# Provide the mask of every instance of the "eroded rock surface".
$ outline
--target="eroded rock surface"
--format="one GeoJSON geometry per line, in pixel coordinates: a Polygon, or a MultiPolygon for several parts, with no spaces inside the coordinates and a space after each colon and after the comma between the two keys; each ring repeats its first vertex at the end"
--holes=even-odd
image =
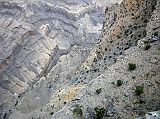
{"type": "MultiPolygon", "coordinates": [[[[112,1],[90,0],[53,0],[37,1],[31,0],[27,1],[19,0],[8,1],[4,0],[0,4],[0,64],[0,118],[5,119],[67,119],[82,118],[73,114],[73,110],[78,104],[83,112],[83,118],[87,119],[91,118],[95,119],[95,113],[94,108],[97,107],[106,109],[104,118],[111,119],[124,119],[143,117],[147,112],[159,110],[160,84],[160,69],[159,58],[160,22],[159,17],[160,7],[160,0],[124,0],[121,4],[117,4],[106,7],[112,1]],[[136,86],[143,86],[144,92],[139,96],[135,95],[136,86]],[[128,70],[128,63],[136,64],[136,69],[132,71],[128,70]],[[117,86],[116,82],[119,80],[123,82],[121,86],[117,86]]],[[[114,2],[120,2],[115,0],[114,2]]]]}
{"type": "MultiPolygon", "coordinates": [[[[98,38],[102,28],[103,24],[104,15],[104,11],[106,5],[102,4],[101,1],[86,0],[60,1],[55,0],[51,1],[36,1],[32,0],[28,1],[20,0],[1,0],[0,3],[0,90],[0,106],[1,104],[0,113],[1,114],[0,118],[8,118],[10,113],[14,110],[20,110],[21,113],[27,114],[37,109],[46,104],[49,99],[52,87],[56,90],[62,85],[58,85],[61,81],[51,85],[50,82],[52,83],[58,79],[60,74],[60,79],[64,78],[62,81],[67,77],[68,81],[72,75],[75,71],[86,58],[88,55],[90,49],[94,44],[98,42],[98,38]],[[53,77],[48,80],[46,75],[53,75],[53,77]]],[[[26,117],[27,119],[32,117],[26,117]]]]}
{"type": "MultiPolygon", "coordinates": [[[[81,85],[83,88],[77,91],[77,94],[59,111],[54,114],[53,115],[52,119],[62,119],[87,118],[96,118],[94,109],[95,107],[102,108],[106,110],[103,118],[110,119],[122,119],[137,118],[140,116],[145,116],[147,119],[152,118],[158,118],[158,116],[153,117],[153,115],[149,116],[146,112],[151,111],[160,110],[160,102],[159,98],[160,94],[159,89],[160,67],[159,62],[160,58],[159,53],[159,42],[160,38],[159,34],[160,18],[159,14],[160,6],[160,1],[156,1],[144,0],[145,1],[124,0],[121,5],[113,6],[113,8],[109,8],[106,16],[112,15],[111,20],[107,20],[106,25],[104,25],[104,31],[102,34],[101,43],[95,46],[86,60],[82,65],[79,72],[72,79],[72,88],[74,84],[74,86],[81,85]],[[83,114],[81,117],[74,116],[73,110],[78,104],[82,110],[83,114]],[[135,91],[137,86],[141,86],[144,88],[144,92],[139,96],[137,96],[135,91]],[[128,68],[129,63],[136,64],[136,69],[131,72],[128,68]],[[122,81],[122,86],[117,86],[117,81],[122,81]],[[136,14],[138,15],[136,18],[136,14]],[[116,10],[109,10],[114,9],[116,10]]],[[[53,104],[52,98],[50,104],[53,104]]]]}

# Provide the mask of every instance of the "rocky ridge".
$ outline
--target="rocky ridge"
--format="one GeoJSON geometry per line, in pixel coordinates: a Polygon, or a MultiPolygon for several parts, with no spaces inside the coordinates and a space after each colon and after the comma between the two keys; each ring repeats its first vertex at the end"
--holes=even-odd
{"type": "Polygon", "coordinates": [[[59,79],[58,77],[66,79],[65,77],[70,77],[81,63],[85,60],[88,54],[91,47],[96,43],[98,38],[98,34],[100,34],[103,23],[103,12],[104,7],[98,4],[95,4],[95,1],[86,1],[82,0],[74,1],[56,1],[58,0],[50,1],[34,1],[14,0],[10,1],[4,0],[0,2],[0,40],[0,94],[0,118],[9,118],[10,113],[14,110],[17,110],[19,104],[21,108],[25,105],[23,112],[28,113],[46,104],[50,96],[51,91],[53,86],[57,91],[57,88],[50,84],[53,83],[54,78],[59,79]],[[52,80],[46,80],[48,75],[53,71],[55,75],[52,80]],[[18,102],[23,102],[23,99],[25,103],[20,103],[18,102]],[[45,76],[45,82],[43,79],[45,76]],[[33,106],[31,102],[34,102],[33,106]],[[87,24],[84,22],[85,20],[87,24]]]}
{"type": "MultiPolygon", "coordinates": [[[[75,41],[72,41],[73,45],[63,45],[63,42],[57,43],[52,36],[54,32],[51,33],[53,27],[49,26],[50,22],[42,23],[45,25],[38,25],[39,20],[34,21],[34,15],[26,21],[32,21],[32,23],[24,23],[20,21],[20,29],[27,29],[24,36],[19,38],[27,40],[20,41],[15,35],[13,35],[17,41],[16,48],[11,45],[15,49],[10,52],[3,47],[4,51],[8,51],[2,55],[2,84],[2,98],[1,118],[20,119],[50,119],[62,119],[83,118],[73,115],[73,111],[76,106],[79,105],[83,111],[83,117],[87,119],[90,118],[95,118],[94,106],[106,109],[104,118],[121,118],[123,119],[134,118],[142,116],[149,111],[159,110],[160,105],[159,80],[160,75],[158,71],[160,70],[159,63],[159,17],[159,0],[143,0],[139,1],[135,0],[124,0],[120,5],[118,4],[106,8],[106,18],[101,36],[98,41],[99,43],[95,45],[91,51],[84,48],[91,45],[85,46],[86,42],[82,43],[77,47],[75,41]],[[11,75],[11,71],[17,72],[15,64],[24,58],[24,59],[29,61],[37,61],[37,65],[32,66],[31,62],[26,65],[27,61],[24,65],[32,69],[28,71],[25,67],[20,67],[20,71],[24,71],[24,74],[18,73],[11,75]],[[33,54],[27,59],[23,57],[28,47],[32,50],[35,48],[40,47],[40,49],[33,54]],[[140,85],[144,87],[144,93],[139,96],[135,95],[135,87],[140,85]],[[128,63],[132,63],[136,64],[136,68],[133,72],[128,70],[128,63]],[[32,42],[37,40],[40,41],[38,47],[32,46],[32,42]],[[119,80],[123,81],[122,86],[118,87],[115,83],[119,80]],[[17,81],[17,76],[25,80],[25,83],[17,81]],[[20,50],[23,53],[15,57],[20,50]],[[16,81],[19,85],[14,86],[13,85],[16,81]],[[19,96],[17,94],[22,92],[26,92],[19,96]],[[37,72],[38,75],[34,75],[32,72],[37,72]],[[11,80],[13,83],[8,82],[7,78],[11,80]],[[40,67],[41,71],[34,69],[40,67]],[[146,49],[146,43],[150,47],[146,49]],[[30,78],[34,76],[39,79],[30,78]],[[29,91],[23,91],[23,89],[27,89],[29,91]],[[9,95],[14,97],[4,97],[9,95]],[[16,87],[20,85],[21,89],[16,87]],[[9,90],[7,94],[5,89],[9,90]],[[4,102],[10,102],[10,105],[4,102]],[[43,42],[44,47],[40,44],[43,42]],[[37,31],[38,27],[41,31],[37,31]],[[96,90],[100,90],[99,94],[96,90]],[[55,60],[55,53],[57,57],[55,60]],[[48,63],[45,61],[51,61],[48,63]],[[11,76],[8,78],[8,74],[11,76]]],[[[2,31],[7,28],[13,23],[9,23],[5,26],[6,20],[2,25],[2,31]]],[[[10,37],[6,35],[5,41],[9,41],[10,37]]],[[[42,12],[36,16],[39,16],[45,14],[42,12]]],[[[18,31],[14,33],[24,34],[18,31]]],[[[6,30],[5,33],[12,34],[6,30]]],[[[21,8],[16,6],[16,10],[21,8]]],[[[22,14],[24,12],[16,12],[22,14]]],[[[37,45],[37,41],[33,44],[37,45]]],[[[53,9],[46,9],[50,11],[53,9]]],[[[58,33],[61,35],[62,32],[58,33]]]]}
{"type": "MultiPolygon", "coordinates": [[[[123,119],[134,118],[142,116],[149,111],[159,110],[159,106],[160,102],[159,98],[160,94],[159,89],[159,76],[160,78],[159,69],[159,29],[159,5],[160,5],[159,1],[134,1],[124,0],[121,5],[112,6],[112,8],[107,8],[108,12],[106,16],[112,20],[107,19],[107,21],[104,26],[104,32],[101,39],[101,43],[95,46],[88,57],[86,61],[82,64],[80,69],[72,81],[77,81],[77,83],[73,84],[76,87],[80,85],[83,87],[66,106],[64,106],[62,110],[54,114],[53,119],[70,118],[70,119],[74,118],[73,113],[74,108],[78,105],[82,108],[83,112],[83,117],[87,119],[90,118],[94,118],[93,115],[95,114],[94,109],[96,107],[100,107],[106,109],[105,118],[121,118],[123,119]],[[135,95],[134,91],[136,86],[143,85],[145,92],[140,96],[135,95]],[[130,63],[134,63],[138,67],[133,71],[128,71],[127,66],[130,63]],[[121,87],[117,87],[116,83],[119,79],[125,83],[121,87]],[[98,89],[100,94],[96,94],[98,89]]],[[[52,100],[50,104],[53,104],[52,100]]]]}

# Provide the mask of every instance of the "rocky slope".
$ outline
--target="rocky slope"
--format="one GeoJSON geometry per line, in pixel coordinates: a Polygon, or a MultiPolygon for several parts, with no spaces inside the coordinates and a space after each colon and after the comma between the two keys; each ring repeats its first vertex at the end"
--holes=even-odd
{"type": "MultiPolygon", "coordinates": [[[[160,20],[159,19],[160,1],[150,0],[136,1],[124,0],[120,5],[116,5],[106,9],[106,22],[104,26],[104,31],[101,37],[101,42],[93,48],[85,62],[81,65],[80,69],[74,77],[72,77],[72,85],[68,87],[66,92],[62,91],[55,94],[60,96],[61,102],[66,102],[66,96],[67,94],[67,99],[71,98],[70,100],[60,111],[53,114],[53,119],[61,119],[68,118],[70,119],[79,117],[74,116],[73,111],[78,105],[82,110],[83,114],[81,118],[83,117],[87,119],[90,118],[95,118],[94,115],[96,113],[93,108],[97,107],[105,109],[105,113],[104,118],[123,118],[121,119],[135,118],[140,116],[144,116],[148,111],[155,111],[160,109],[160,94],[159,90],[160,68],[159,62],[160,58],[159,53],[159,42],[160,38],[159,33],[160,20]],[[137,86],[142,86],[144,89],[144,93],[139,96],[136,95],[135,91],[137,86]],[[128,70],[128,63],[132,63],[136,65],[136,69],[132,71],[128,70]],[[123,81],[122,86],[118,87],[116,83],[118,80],[123,81]],[[72,97],[72,91],[73,91],[76,96],[72,97]],[[78,89],[75,94],[75,88],[78,89]]],[[[57,104],[54,99],[55,93],[49,104],[53,105],[57,104]]],[[[49,110],[54,113],[54,108],[49,110]]],[[[58,101],[58,105],[61,106],[59,103],[58,101]]]]}
{"type": "MultiPolygon", "coordinates": [[[[73,114],[74,110],[78,104],[84,114],[80,116],[82,116],[87,119],[90,118],[96,118],[94,114],[96,114],[94,108],[96,107],[105,109],[104,118],[123,118],[121,119],[135,118],[140,116],[144,116],[148,111],[155,111],[160,109],[160,94],[159,90],[160,68],[159,62],[160,58],[159,53],[159,42],[160,38],[159,33],[160,20],[159,19],[160,1],[150,0],[136,1],[124,0],[121,5],[117,5],[107,8],[106,17],[106,22],[104,26],[104,31],[101,38],[101,43],[95,46],[86,60],[82,65],[76,76],[72,78],[72,81],[78,83],[72,83],[74,84],[70,87],[74,90],[75,87],[82,87],[77,92],[73,98],[58,112],[53,115],[52,119],[77,118],[73,114]],[[137,86],[142,86],[144,89],[144,93],[139,96],[136,95],[135,91],[137,86]],[[129,71],[128,68],[130,63],[136,64],[136,69],[133,71],[129,71]],[[123,81],[122,86],[118,87],[116,83],[118,80],[123,81]]],[[[61,92],[56,95],[60,95],[63,102],[66,102],[65,97],[67,95],[71,95],[61,92]]],[[[49,104],[55,105],[54,97],[49,104]]],[[[72,89],[68,88],[69,92],[72,89]]]]}
{"type": "Polygon", "coordinates": [[[74,1],[68,0],[69,1],[64,0],[60,1],[55,0],[49,1],[37,1],[31,0],[27,1],[23,0],[0,0],[0,118],[8,118],[10,113],[17,108],[16,106],[21,99],[26,103],[22,103],[26,106],[25,114],[38,108],[47,103],[50,96],[51,90],[53,86],[57,90],[56,86],[50,84],[53,80],[45,80],[45,84],[41,78],[41,77],[45,77],[53,71],[54,77],[57,78],[60,74],[60,78],[70,77],[75,71],[80,64],[85,60],[88,54],[90,49],[97,41],[102,28],[103,22],[103,16],[104,7],[99,0],[95,1],[91,0],[87,1],[83,0],[74,1]],[[36,104],[31,100],[35,100],[36,104]],[[32,110],[28,104],[30,103],[32,110]],[[38,95],[40,99],[37,100],[38,95]],[[33,106],[31,102],[35,104],[33,106]]]}
{"type": "Polygon", "coordinates": [[[117,4],[107,7],[105,11],[105,17],[104,24],[102,14],[103,8],[102,1],[96,1],[97,5],[94,4],[95,1],[62,1],[57,1],[39,2],[32,4],[29,2],[19,1],[15,3],[9,2],[0,2],[1,16],[0,47],[0,86],[1,90],[0,101],[0,118],[5,119],[68,119],[78,118],[93,119],[98,118],[94,109],[95,107],[103,109],[103,118],[116,119],[123,119],[136,118],[144,115],[149,111],[155,111],[160,110],[160,79],[160,66],[159,62],[160,58],[160,46],[159,42],[160,38],[159,34],[160,26],[160,0],[124,0],[121,4],[117,4]],[[137,86],[141,87],[142,94],[136,95],[135,91],[137,86]],[[73,113],[77,107],[82,111],[79,116],[73,113]],[[103,31],[98,39],[98,36],[98,35],[103,24],[103,31]],[[130,63],[135,66],[132,70],[129,66],[130,63]],[[118,80],[120,83],[116,84],[118,80]]]}

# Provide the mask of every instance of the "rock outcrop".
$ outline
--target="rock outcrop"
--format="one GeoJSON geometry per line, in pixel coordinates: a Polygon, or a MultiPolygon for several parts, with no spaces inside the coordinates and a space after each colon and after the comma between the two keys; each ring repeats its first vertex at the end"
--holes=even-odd
{"type": "Polygon", "coordinates": [[[101,117],[96,117],[98,112],[96,112],[95,107],[103,110],[101,116],[107,119],[122,119],[137,118],[145,116],[149,118],[148,112],[160,110],[160,89],[159,91],[160,83],[160,43],[159,45],[160,37],[160,0],[125,0],[121,3],[107,6],[105,12],[105,19],[103,19],[103,12],[106,1],[94,0],[67,0],[57,1],[59,0],[35,1],[29,0],[28,2],[21,0],[15,0],[7,2],[9,0],[3,0],[0,4],[0,94],[0,119],[72,119],[76,118],[95,119],[101,117]],[[75,115],[73,110],[78,107],[81,110],[80,115],[75,115]]]}
{"type": "MultiPolygon", "coordinates": [[[[76,92],[78,93],[73,97],[71,101],[66,104],[62,109],[54,114],[53,115],[52,119],[66,119],[79,118],[73,114],[74,107],[75,109],[78,104],[82,110],[83,114],[82,116],[87,119],[90,118],[96,118],[96,113],[94,109],[96,107],[101,108],[105,110],[104,117],[102,118],[117,119],[121,118],[123,119],[136,118],[140,116],[144,116],[148,111],[160,110],[160,102],[159,98],[160,94],[159,90],[160,66],[159,62],[160,58],[159,53],[159,45],[160,35],[159,37],[160,23],[159,25],[160,19],[159,13],[160,7],[160,1],[151,0],[136,1],[124,0],[121,5],[112,6],[111,8],[107,8],[107,17],[112,20],[107,19],[107,21],[104,26],[104,31],[102,34],[101,43],[95,46],[86,60],[82,65],[79,72],[73,77],[72,81],[78,83],[73,83],[74,86],[80,85],[84,87],[76,92]],[[136,95],[136,87],[141,86],[145,92],[139,96],[136,95]],[[129,71],[129,64],[131,63],[136,65],[136,69],[132,71],[129,71]],[[122,84],[116,84],[119,80],[122,84]],[[113,16],[108,16],[108,14],[113,16]]],[[[146,118],[150,118],[150,117],[146,115],[146,118]]]]}
{"type": "MultiPolygon", "coordinates": [[[[97,42],[103,23],[103,15],[104,5],[102,6],[100,1],[95,2],[91,0],[84,1],[80,0],[76,1],[56,1],[58,0],[50,1],[51,0],[40,1],[28,0],[30,1],[18,0],[1,0],[0,3],[0,108],[0,118],[8,118],[10,113],[14,110],[19,107],[20,109],[23,107],[22,113],[28,113],[46,104],[49,98],[50,92],[51,94],[52,85],[50,85],[51,80],[47,80],[47,75],[50,75],[53,71],[52,75],[55,74],[52,79],[57,79],[58,76],[69,79],[70,77],[84,60],[85,60],[88,55],[90,48],[97,42]],[[21,104],[19,102],[25,102],[21,104]]],[[[26,117],[27,119],[30,117],[26,117]]]]}

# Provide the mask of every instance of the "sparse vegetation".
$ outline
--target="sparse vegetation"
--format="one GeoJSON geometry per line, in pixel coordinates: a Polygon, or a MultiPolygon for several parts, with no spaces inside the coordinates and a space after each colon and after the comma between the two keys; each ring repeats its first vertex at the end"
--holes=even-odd
{"type": "Polygon", "coordinates": [[[121,80],[117,80],[117,86],[121,86],[123,83],[123,81],[121,80]]]}
{"type": "Polygon", "coordinates": [[[151,42],[147,41],[144,41],[144,44],[149,44],[151,42]]]}
{"type": "Polygon", "coordinates": [[[95,107],[94,109],[95,111],[95,119],[102,119],[104,117],[106,110],[107,109],[95,107]]]}
{"type": "Polygon", "coordinates": [[[128,69],[131,70],[135,70],[136,68],[136,64],[130,63],[128,65],[128,69]]]}
{"type": "Polygon", "coordinates": [[[83,112],[81,108],[82,107],[76,106],[73,111],[73,114],[77,116],[82,116],[83,114],[83,112]]]}
{"type": "Polygon", "coordinates": [[[100,88],[101,89],[97,89],[96,92],[97,95],[101,93],[102,89],[100,88]]]}
{"type": "Polygon", "coordinates": [[[148,44],[147,44],[144,49],[147,50],[152,46],[148,44]]]}
{"type": "Polygon", "coordinates": [[[110,83],[113,84],[115,84],[115,82],[110,83]]]}
{"type": "Polygon", "coordinates": [[[132,79],[135,79],[137,77],[133,76],[132,75],[132,79]]]}
{"type": "Polygon", "coordinates": [[[95,58],[94,57],[93,62],[97,62],[97,59],[95,58]]]}
{"type": "Polygon", "coordinates": [[[145,100],[140,99],[139,102],[141,104],[145,103],[145,100]]]}
{"type": "Polygon", "coordinates": [[[135,92],[137,96],[138,95],[139,95],[143,93],[144,91],[144,87],[142,86],[136,86],[135,92]]]}
{"type": "Polygon", "coordinates": [[[144,49],[144,50],[148,50],[151,46],[149,41],[144,41],[145,46],[144,49]]]}
{"type": "Polygon", "coordinates": [[[50,111],[50,115],[53,115],[55,113],[51,112],[50,111]]]}
{"type": "Polygon", "coordinates": [[[98,70],[99,69],[94,69],[94,72],[97,72],[98,70]]]}
{"type": "Polygon", "coordinates": [[[159,36],[159,32],[155,32],[154,34],[153,32],[153,35],[158,37],[159,36]]]}

